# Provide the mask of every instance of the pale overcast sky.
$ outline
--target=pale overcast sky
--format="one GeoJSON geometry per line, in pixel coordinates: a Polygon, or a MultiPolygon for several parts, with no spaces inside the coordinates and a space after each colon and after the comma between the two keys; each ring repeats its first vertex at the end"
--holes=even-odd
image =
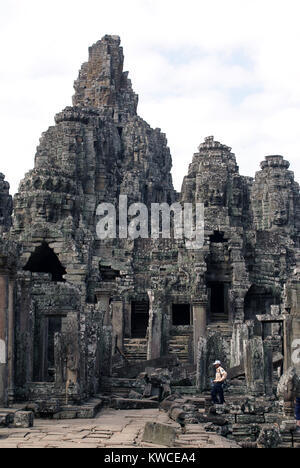
{"type": "Polygon", "coordinates": [[[1,143],[0,170],[11,184],[11,192],[15,193],[24,173],[33,168],[35,152],[41,133],[54,123],[54,115],[72,102],[73,84],[82,63],[87,60],[89,46],[107,34],[120,35],[125,55],[125,69],[129,70],[134,89],[140,96],[139,113],[152,127],[159,127],[167,136],[173,159],[173,175],[175,188],[179,190],[194,152],[207,135],[214,135],[216,139],[232,147],[243,175],[254,176],[261,160],[268,154],[283,154],[290,162],[298,181],[300,181],[299,135],[300,113],[300,26],[300,0],[113,0],[1,0],[0,7],[0,112],[1,143]]]}

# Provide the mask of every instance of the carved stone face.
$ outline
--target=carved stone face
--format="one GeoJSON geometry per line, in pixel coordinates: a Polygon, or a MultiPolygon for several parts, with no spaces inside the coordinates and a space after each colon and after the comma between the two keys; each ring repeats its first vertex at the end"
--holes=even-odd
{"type": "Polygon", "coordinates": [[[287,225],[289,221],[289,210],[288,203],[286,202],[282,199],[272,201],[274,202],[271,205],[271,225],[277,226],[279,227],[287,225]]]}
{"type": "Polygon", "coordinates": [[[223,206],[224,204],[224,192],[218,189],[212,189],[210,192],[210,197],[209,201],[211,206],[223,206]]]}
{"type": "Polygon", "coordinates": [[[273,224],[277,226],[283,226],[287,224],[288,224],[288,212],[286,209],[282,208],[280,210],[280,208],[276,210],[275,211],[273,220],[273,224]]]}

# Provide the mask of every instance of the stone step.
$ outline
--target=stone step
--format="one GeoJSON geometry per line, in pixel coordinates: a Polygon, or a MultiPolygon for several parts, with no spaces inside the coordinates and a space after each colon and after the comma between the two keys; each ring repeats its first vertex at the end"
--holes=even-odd
{"type": "Polygon", "coordinates": [[[103,402],[102,399],[94,398],[83,404],[78,406],[63,406],[59,412],[53,415],[53,419],[94,419],[97,414],[103,406],[103,402]]]}
{"type": "Polygon", "coordinates": [[[185,334],[177,335],[173,335],[170,337],[169,344],[169,354],[172,355],[176,355],[181,363],[188,363],[189,361],[189,351],[190,333],[188,332],[185,334]]]}
{"type": "Polygon", "coordinates": [[[198,391],[197,387],[191,386],[173,386],[171,387],[172,393],[173,393],[177,392],[183,395],[185,394],[188,395],[198,395],[199,392],[198,391]]]}
{"type": "Polygon", "coordinates": [[[189,342],[189,336],[180,336],[174,337],[174,336],[170,338],[169,343],[180,344],[188,344],[189,342]]]}
{"type": "Polygon", "coordinates": [[[124,341],[124,343],[135,343],[140,344],[142,343],[147,344],[147,339],[145,338],[125,338],[124,341]]]}
{"type": "Polygon", "coordinates": [[[123,351],[125,356],[129,363],[130,362],[137,362],[146,361],[147,359],[147,340],[145,339],[128,339],[128,338],[124,340],[124,347],[123,351]]]}
{"type": "Polygon", "coordinates": [[[209,331],[219,331],[223,333],[221,334],[229,334],[227,335],[231,337],[232,333],[232,324],[231,324],[227,322],[219,321],[217,321],[213,323],[209,323],[207,328],[208,328],[209,331]]]}
{"type": "Polygon", "coordinates": [[[159,407],[159,403],[156,401],[145,399],[138,400],[123,398],[113,398],[112,401],[112,407],[119,410],[124,410],[145,409],[156,409],[159,407]]]}

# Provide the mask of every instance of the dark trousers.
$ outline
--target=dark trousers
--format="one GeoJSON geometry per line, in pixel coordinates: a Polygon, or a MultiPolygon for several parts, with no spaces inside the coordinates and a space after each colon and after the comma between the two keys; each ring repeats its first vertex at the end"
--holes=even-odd
{"type": "Polygon", "coordinates": [[[295,419],[298,421],[300,421],[300,397],[297,397],[296,400],[295,415],[295,419]]]}
{"type": "Polygon", "coordinates": [[[221,383],[214,383],[213,386],[211,394],[213,403],[216,404],[224,404],[225,400],[224,399],[223,384],[221,383]]]}

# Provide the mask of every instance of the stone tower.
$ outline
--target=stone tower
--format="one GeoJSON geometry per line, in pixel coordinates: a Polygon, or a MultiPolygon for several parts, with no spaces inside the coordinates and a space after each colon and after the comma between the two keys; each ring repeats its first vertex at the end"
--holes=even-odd
{"type": "Polygon", "coordinates": [[[4,175],[0,173],[0,229],[1,227],[5,230],[7,230],[11,227],[12,221],[11,222],[12,211],[12,198],[9,193],[9,188],[10,188],[9,184],[6,180],[5,182],[5,177],[4,175]]]}
{"type": "Polygon", "coordinates": [[[266,156],[265,160],[261,164],[261,171],[256,174],[251,197],[254,215],[254,222],[257,230],[262,230],[283,232],[287,232],[293,237],[298,235],[300,226],[300,212],[299,185],[295,182],[293,172],[289,170],[290,163],[281,156],[266,156]]]}
{"type": "Polygon", "coordinates": [[[137,114],[138,98],[123,67],[124,59],[119,36],[106,36],[90,48],[88,61],[82,66],[74,86],[73,106],[65,108],[55,116],[55,123],[42,135],[35,157],[34,168],[25,175],[14,198],[13,222],[11,226],[12,207],[8,184],[0,173],[0,284],[1,290],[0,321],[0,376],[4,383],[0,389],[0,401],[28,401],[37,403],[40,412],[57,415],[66,405],[77,404],[102,391],[113,375],[117,375],[124,363],[164,358],[178,360],[186,372],[197,373],[198,389],[205,389],[211,375],[211,361],[221,358],[226,367],[246,364],[247,387],[255,394],[272,390],[273,355],[280,361],[289,344],[284,331],[290,326],[290,335],[297,339],[299,334],[299,310],[297,297],[299,280],[299,187],[282,156],[268,156],[254,179],[240,175],[235,156],[230,147],[208,136],[195,153],[180,194],[174,190],[171,176],[172,160],[165,135],[158,129],[153,129],[137,114]],[[122,217],[127,215],[127,206],[118,211],[120,196],[126,196],[128,206],[134,203],[148,214],[152,203],[158,204],[161,211],[174,203],[180,209],[186,204],[204,204],[203,241],[200,247],[187,245],[185,238],[174,238],[173,232],[165,238],[155,239],[145,235],[134,238],[127,235],[99,238],[96,227],[100,217],[98,207],[103,202],[115,208],[116,230],[118,235],[122,217]],[[263,372],[268,361],[269,371],[263,372]]]}

